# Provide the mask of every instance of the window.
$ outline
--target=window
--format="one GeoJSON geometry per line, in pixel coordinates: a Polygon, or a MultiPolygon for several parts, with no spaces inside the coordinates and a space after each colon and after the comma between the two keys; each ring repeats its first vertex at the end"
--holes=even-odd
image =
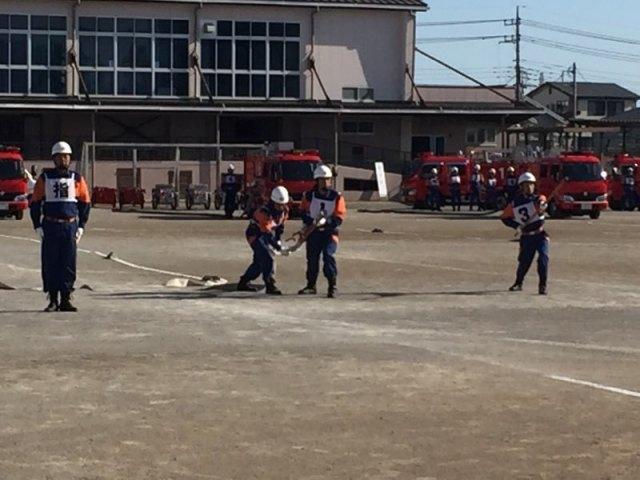
{"type": "Polygon", "coordinates": [[[607,111],[606,115],[609,116],[613,116],[624,112],[624,102],[622,101],[607,101],[607,111]]]}
{"type": "Polygon", "coordinates": [[[299,98],[301,90],[300,79],[300,25],[292,23],[237,21],[219,20],[206,23],[201,44],[202,67],[204,79],[201,86],[201,96],[207,96],[207,86],[214,97],[250,98],[299,98]]]}
{"type": "Polygon", "coordinates": [[[485,128],[467,129],[465,137],[466,143],[469,145],[496,145],[496,132],[495,128],[488,127],[490,128],[485,128]]]}
{"type": "Polygon", "coordinates": [[[466,143],[469,144],[476,144],[476,137],[477,139],[476,132],[477,134],[476,130],[467,130],[466,133],[466,143]]]}
{"type": "Polygon", "coordinates": [[[189,22],[185,20],[97,17],[79,17],[79,55],[81,71],[89,94],[104,95],[149,96],[165,96],[180,97],[188,95],[188,44],[189,22]]]}
{"type": "Polygon", "coordinates": [[[587,105],[588,115],[591,116],[604,116],[606,113],[606,105],[605,101],[595,100],[589,100],[587,105]]]}
{"type": "Polygon", "coordinates": [[[65,16],[27,15],[12,15],[0,14],[0,93],[25,95],[29,94],[58,95],[66,95],[66,46],[67,20],[65,16]]]}
{"type": "Polygon", "coordinates": [[[374,133],[374,126],[373,122],[365,121],[360,122],[350,121],[342,121],[342,134],[361,135],[370,135],[374,133]]]}
{"type": "Polygon", "coordinates": [[[344,101],[365,102],[370,102],[374,100],[374,91],[372,88],[368,88],[344,87],[342,90],[342,97],[344,101]]]}

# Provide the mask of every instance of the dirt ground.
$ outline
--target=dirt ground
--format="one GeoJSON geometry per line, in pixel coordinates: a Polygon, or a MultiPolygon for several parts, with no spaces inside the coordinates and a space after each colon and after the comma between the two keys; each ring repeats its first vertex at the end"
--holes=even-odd
{"type": "Polygon", "coordinates": [[[151,211],[116,213],[96,208],[81,244],[78,284],[93,288],[75,292],[80,314],[40,313],[45,304],[39,281],[39,247],[29,221],[0,220],[0,281],[17,289],[0,290],[0,480],[194,479],[412,479],[419,480],[518,479],[640,479],[640,261],[638,255],[640,214],[607,212],[597,221],[581,218],[547,222],[551,243],[550,296],[538,297],[534,267],[522,293],[505,292],[513,280],[517,247],[510,231],[491,215],[414,212],[392,203],[351,204],[339,251],[339,299],[301,298],[294,294],[304,283],[304,252],[279,260],[277,281],[286,294],[280,299],[231,291],[251,257],[243,236],[246,220],[224,221],[219,212],[151,211]],[[223,288],[165,288],[164,283],[174,276],[136,268],[103,258],[94,252],[109,253],[140,266],[194,275],[220,275],[231,283],[223,288]]]}

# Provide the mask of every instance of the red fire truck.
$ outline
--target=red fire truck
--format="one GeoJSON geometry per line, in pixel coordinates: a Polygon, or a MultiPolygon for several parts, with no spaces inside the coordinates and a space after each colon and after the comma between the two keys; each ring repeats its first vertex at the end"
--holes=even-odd
{"type": "Polygon", "coordinates": [[[461,194],[463,199],[468,198],[469,192],[470,168],[471,164],[470,160],[466,157],[458,155],[434,155],[430,152],[422,152],[415,160],[416,167],[410,175],[405,177],[402,182],[403,202],[409,204],[420,205],[424,205],[428,194],[427,184],[427,180],[433,168],[437,168],[440,182],[440,190],[443,201],[450,199],[450,190],[449,186],[451,171],[454,167],[457,167],[461,178],[461,194]]]}
{"type": "Polygon", "coordinates": [[[632,210],[638,205],[638,199],[640,199],[640,157],[635,157],[628,154],[618,154],[611,163],[611,175],[608,182],[609,206],[614,210],[619,210],[623,209],[632,210]],[[633,171],[633,175],[635,182],[635,187],[636,201],[633,202],[625,196],[623,181],[624,181],[626,173],[630,167],[633,171]],[[625,205],[625,201],[632,204],[625,205]]]}
{"type": "Polygon", "coordinates": [[[23,159],[19,149],[15,147],[8,147],[0,146],[0,216],[14,216],[17,220],[21,220],[24,216],[24,212],[28,207],[28,185],[24,170],[23,159]]]}
{"type": "Polygon", "coordinates": [[[298,213],[303,194],[315,186],[313,174],[316,167],[322,163],[319,151],[313,150],[293,150],[291,151],[282,151],[265,155],[248,155],[244,160],[243,192],[246,197],[247,209],[249,213],[259,205],[270,199],[271,190],[277,186],[285,186],[289,192],[291,200],[290,208],[293,213],[298,213]]]}
{"type": "Polygon", "coordinates": [[[530,163],[527,167],[538,179],[538,192],[549,197],[554,192],[553,198],[549,198],[548,213],[553,217],[559,217],[569,215],[588,215],[593,219],[599,218],[601,211],[608,207],[607,194],[608,189],[599,158],[592,153],[586,152],[566,152],[555,156],[543,158],[540,162],[530,163]]]}

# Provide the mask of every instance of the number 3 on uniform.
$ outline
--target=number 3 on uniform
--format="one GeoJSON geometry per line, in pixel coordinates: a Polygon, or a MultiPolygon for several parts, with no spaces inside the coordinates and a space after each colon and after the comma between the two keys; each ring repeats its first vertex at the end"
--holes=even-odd
{"type": "Polygon", "coordinates": [[[518,209],[519,220],[520,219],[522,223],[526,223],[530,218],[529,212],[527,207],[523,207],[518,209]]]}

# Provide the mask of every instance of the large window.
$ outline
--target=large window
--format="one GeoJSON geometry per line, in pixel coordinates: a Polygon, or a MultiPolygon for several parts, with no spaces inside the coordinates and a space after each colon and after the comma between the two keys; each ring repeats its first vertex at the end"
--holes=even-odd
{"type": "MultiPolygon", "coordinates": [[[[218,20],[220,21],[205,24],[205,37],[201,41],[201,62],[204,76],[213,96],[236,98],[300,98],[300,27],[297,23],[233,21],[218,20]]],[[[206,88],[203,81],[201,95],[206,96],[206,88]]]]}
{"type": "Polygon", "coordinates": [[[188,46],[189,20],[148,19],[142,18],[80,17],[79,22],[79,62],[88,93],[100,95],[141,96],[165,96],[182,97],[188,95],[188,46]]]}
{"type": "Polygon", "coordinates": [[[0,14],[0,94],[50,94],[61,95],[66,94],[66,39],[67,19],[63,16],[26,15],[0,14]]]}
{"type": "Polygon", "coordinates": [[[588,107],[588,112],[587,112],[589,116],[604,116],[606,113],[606,105],[605,101],[595,100],[589,100],[587,105],[588,107]]]}

